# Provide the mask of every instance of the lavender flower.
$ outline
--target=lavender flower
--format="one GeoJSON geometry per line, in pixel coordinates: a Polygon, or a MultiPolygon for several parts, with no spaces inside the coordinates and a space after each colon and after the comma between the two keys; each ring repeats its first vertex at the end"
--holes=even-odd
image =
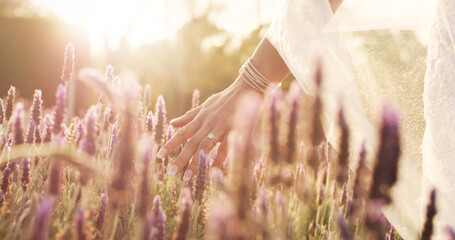
{"type": "Polygon", "coordinates": [[[7,166],[3,172],[2,180],[0,188],[2,190],[3,194],[6,194],[8,192],[11,180],[10,177],[12,171],[11,168],[8,167],[7,166]]]}
{"type": "Polygon", "coordinates": [[[205,155],[203,150],[201,150],[199,156],[199,167],[195,185],[195,199],[201,204],[204,197],[204,192],[206,188],[207,171],[209,166],[207,155],[205,155]]]}
{"type": "Polygon", "coordinates": [[[270,159],[276,164],[280,163],[279,162],[280,154],[279,148],[280,149],[278,137],[279,135],[278,123],[279,121],[279,114],[277,105],[278,97],[278,93],[274,93],[272,97],[270,107],[270,120],[269,118],[270,124],[270,159]]]}
{"type": "Polygon", "coordinates": [[[30,109],[31,119],[33,119],[33,120],[37,126],[40,125],[41,121],[42,109],[42,102],[43,104],[42,98],[42,94],[41,90],[37,89],[36,89],[34,93],[34,98],[33,103],[30,109]]]}
{"type": "MultiPolygon", "coordinates": [[[[445,226],[445,232],[446,232],[448,236],[448,240],[455,240],[455,232],[451,227],[447,226],[446,228],[445,226]]],[[[0,206],[1,208],[1,204],[0,202],[0,206]]],[[[1,202],[1,198],[0,200],[1,202]]]]}
{"type": "Polygon", "coordinates": [[[161,197],[157,196],[154,201],[153,215],[153,219],[154,227],[156,230],[154,235],[151,239],[160,240],[165,240],[166,238],[165,230],[166,230],[165,222],[166,220],[166,216],[161,206],[160,198],[161,197]]]}
{"type": "Polygon", "coordinates": [[[24,191],[26,190],[30,181],[30,160],[28,157],[24,157],[22,161],[23,166],[22,171],[21,181],[22,183],[22,187],[24,191]]]}
{"type": "Polygon", "coordinates": [[[337,180],[338,185],[341,185],[348,181],[349,167],[348,168],[349,147],[349,140],[350,136],[349,131],[344,115],[343,109],[340,109],[338,116],[338,124],[340,128],[341,134],[340,144],[338,157],[337,176],[336,180],[337,180]]]}
{"type": "Polygon", "coordinates": [[[157,100],[155,114],[156,114],[155,119],[156,119],[155,130],[155,143],[158,145],[162,145],[164,140],[165,131],[164,126],[165,128],[166,118],[166,111],[164,98],[160,95],[157,100]]]}
{"type": "Polygon", "coordinates": [[[434,189],[433,188],[430,194],[430,200],[427,206],[426,214],[426,218],[425,222],[424,227],[422,230],[421,236],[420,240],[430,240],[432,237],[433,232],[434,228],[433,222],[434,218],[437,213],[436,204],[436,190],[434,189]]]}
{"type": "Polygon", "coordinates": [[[321,184],[320,188],[318,200],[318,202],[317,202],[320,207],[323,203],[324,197],[324,186],[322,185],[321,184]]]}
{"type": "Polygon", "coordinates": [[[74,48],[71,42],[69,42],[66,46],[64,61],[61,79],[65,82],[69,82],[71,80],[73,71],[74,71],[74,60],[75,56],[74,52],[74,48]]]}
{"type": "Polygon", "coordinates": [[[316,86],[315,91],[315,95],[313,107],[312,124],[311,132],[310,135],[312,142],[312,146],[317,146],[323,141],[325,137],[322,128],[320,117],[323,108],[321,99],[320,95],[320,91],[322,80],[322,67],[321,62],[318,62],[317,65],[314,77],[315,82],[316,86]]]}
{"type": "Polygon", "coordinates": [[[4,191],[0,190],[0,209],[3,205],[4,199],[3,192],[4,191]]]}
{"type": "Polygon", "coordinates": [[[26,139],[26,143],[34,143],[35,138],[34,134],[35,136],[35,122],[32,118],[32,120],[30,120],[28,131],[26,139]]]}
{"type": "Polygon", "coordinates": [[[47,113],[44,118],[44,130],[43,143],[46,143],[52,141],[52,122],[51,118],[47,113]]]}
{"type": "Polygon", "coordinates": [[[192,104],[191,109],[193,109],[199,106],[200,100],[200,93],[198,89],[196,89],[193,91],[192,100],[192,104]]]}
{"type": "Polygon", "coordinates": [[[47,239],[48,230],[47,232],[47,230],[51,214],[53,209],[54,201],[52,197],[44,197],[46,198],[42,198],[40,202],[36,208],[35,216],[32,233],[30,236],[30,240],[43,240],[47,239]]]}
{"type": "Polygon", "coordinates": [[[88,154],[94,156],[96,152],[96,122],[96,109],[93,105],[88,111],[85,117],[86,130],[86,134],[84,139],[82,143],[82,150],[86,152],[88,154]]]}
{"type": "Polygon", "coordinates": [[[103,122],[103,131],[106,132],[108,131],[110,125],[110,121],[108,120],[110,120],[111,112],[112,112],[110,107],[108,105],[105,109],[103,119],[104,119],[103,122]]]}
{"type": "Polygon", "coordinates": [[[109,64],[106,68],[105,75],[105,80],[108,81],[112,81],[114,77],[114,70],[113,66],[109,64]]]}
{"type": "Polygon", "coordinates": [[[338,224],[340,232],[339,231],[340,239],[345,240],[352,240],[353,238],[350,231],[347,226],[344,219],[342,214],[341,213],[338,217],[338,224]]]}
{"type": "Polygon", "coordinates": [[[142,170],[142,175],[141,182],[139,187],[140,189],[138,195],[136,209],[136,211],[139,217],[144,218],[145,218],[148,211],[149,188],[149,168],[150,160],[152,156],[153,146],[150,141],[144,141],[143,144],[144,152],[142,158],[143,167],[142,170]]]}
{"type": "Polygon", "coordinates": [[[147,116],[146,123],[146,131],[150,133],[152,133],[154,129],[154,123],[155,125],[154,117],[152,111],[149,111],[147,116]]]}
{"type": "Polygon", "coordinates": [[[380,140],[376,165],[374,169],[373,180],[370,190],[370,198],[383,200],[386,204],[391,201],[389,194],[390,189],[397,180],[398,168],[398,162],[400,154],[400,139],[398,127],[398,117],[395,111],[388,107],[384,107],[382,117],[382,124],[380,134],[380,140]]]}
{"type": "Polygon", "coordinates": [[[4,122],[5,117],[4,108],[3,100],[1,98],[0,100],[0,124],[1,126],[4,122]]]}
{"type": "Polygon", "coordinates": [[[175,232],[174,233],[173,240],[186,240],[189,231],[190,225],[191,209],[191,205],[192,203],[190,195],[191,195],[189,188],[185,188],[184,191],[184,196],[182,200],[183,208],[182,215],[181,215],[175,232]]]}
{"type": "Polygon", "coordinates": [[[53,114],[53,132],[54,134],[58,134],[60,133],[62,129],[62,125],[65,121],[67,96],[65,87],[61,84],[59,84],[56,95],[57,99],[55,108],[53,114]]]}
{"type": "Polygon", "coordinates": [[[82,209],[80,208],[79,207],[75,215],[76,231],[77,239],[80,240],[85,240],[87,237],[84,231],[84,227],[85,223],[84,213],[82,209]]]}
{"type": "Polygon", "coordinates": [[[354,182],[353,191],[353,196],[356,200],[364,196],[364,189],[362,184],[361,181],[363,177],[363,173],[365,169],[365,163],[366,153],[365,142],[363,142],[359,156],[358,164],[356,170],[356,174],[354,182]]]}
{"type": "Polygon", "coordinates": [[[83,139],[85,135],[84,132],[84,126],[82,121],[81,120],[79,121],[78,122],[76,126],[76,131],[78,132],[78,136],[76,142],[76,146],[80,146],[79,145],[83,139]]]}
{"type": "Polygon", "coordinates": [[[17,108],[16,110],[14,122],[14,144],[17,145],[23,144],[25,140],[24,137],[24,132],[22,124],[23,106],[20,102],[16,107],[17,108]]]}
{"type": "Polygon", "coordinates": [[[298,117],[297,112],[298,114],[298,108],[299,104],[298,102],[299,98],[299,94],[292,99],[292,105],[289,117],[289,128],[287,146],[287,158],[286,158],[288,163],[292,163],[294,161],[294,157],[296,149],[296,143],[295,139],[298,117]]]}
{"type": "Polygon", "coordinates": [[[9,121],[11,118],[12,117],[15,100],[15,98],[16,90],[14,86],[10,86],[8,93],[7,100],[6,99],[5,114],[4,112],[6,121],[9,121]]]}
{"type": "Polygon", "coordinates": [[[107,207],[107,202],[108,198],[106,194],[104,193],[102,193],[100,199],[100,204],[98,210],[98,215],[96,221],[96,226],[95,224],[97,230],[101,231],[102,228],[105,220],[105,216],[107,207]]]}

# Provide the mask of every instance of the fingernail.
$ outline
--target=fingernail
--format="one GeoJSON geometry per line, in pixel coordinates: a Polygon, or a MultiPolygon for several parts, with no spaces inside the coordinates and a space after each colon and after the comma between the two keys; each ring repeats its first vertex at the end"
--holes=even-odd
{"type": "Polygon", "coordinates": [[[176,121],[176,119],[172,119],[169,123],[171,124],[176,121]]]}
{"type": "Polygon", "coordinates": [[[178,166],[177,165],[173,165],[168,171],[168,175],[173,176],[175,176],[178,170],[178,166]]]}
{"type": "Polygon", "coordinates": [[[161,158],[160,159],[164,158],[164,156],[167,152],[167,149],[163,148],[161,148],[157,154],[157,156],[156,154],[157,158],[161,158]]]}
{"type": "Polygon", "coordinates": [[[192,171],[193,170],[189,169],[185,172],[183,179],[185,181],[191,180],[190,179],[192,175],[192,171]]]}

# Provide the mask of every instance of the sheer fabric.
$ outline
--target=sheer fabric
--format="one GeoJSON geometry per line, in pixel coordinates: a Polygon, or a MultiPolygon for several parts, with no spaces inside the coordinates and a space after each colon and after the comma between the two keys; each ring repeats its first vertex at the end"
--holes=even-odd
{"type": "MultiPolygon", "coordinates": [[[[361,142],[365,140],[369,151],[369,159],[372,160],[377,142],[377,131],[374,125],[384,99],[398,107],[406,124],[402,129],[404,147],[400,163],[398,182],[393,189],[393,204],[384,209],[384,213],[405,239],[417,239],[423,223],[423,218],[430,188],[436,187],[438,213],[436,223],[436,239],[444,238],[443,228],[449,225],[455,228],[455,220],[449,216],[455,214],[455,208],[452,202],[455,197],[455,160],[452,159],[455,154],[455,129],[453,125],[455,121],[455,48],[454,40],[455,24],[455,0],[441,0],[436,4],[432,1],[419,1],[426,6],[414,9],[412,4],[419,5],[416,1],[362,1],[366,4],[383,6],[382,14],[394,13],[395,19],[381,18],[380,14],[375,16],[363,26],[348,18],[360,12],[350,12],[353,8],[340,8],[339,15],[333,16],[327,0],[286,0],[272,23],[267,33],[266,37],[278,51],[297,80],[308,94],[313,94],[314,88],[313,77],[315,56],[322,56],[324,77],[322,89],[322,99],[325,107],[322,119],[324,130],[328,139],[334,146],[338,146],[339,133],[336,124],[336,115],[341,101],[351,127],[352,137],[351,152],[357,152],[361,142]],[[350,53],[354,44],[340,35],[340,29],[352,31],[373,29],[378,27],[395,27],[399,26],[418,30],[417,35],[426,32],[425,26],[432,26],[431,32],[424,42],[428,42],[428,59],[425,79],[414,79],[410,76],[395,76],[408,80],[408,84],[420,84],[424,81],[424,93],[416,91],[412,92],[407,91],[406,82],[397,82],[391,81],[384,85],[384,79],[372,77],[370,66],[361,66],[365,61],[353,59],[350,53]],[[404,98],[411,98],[416,101],[400,101],[390,96],[400,96],[404,98]],[[397,9],[407,11],[406,15],[397,13],[397,9]],[[423,122],[423,105],[426,125],[417,123],[423,122]],[[425,99],[423,104],[412,104],[422,101],[422,93],[425,99]],[[431,17],[436,6],[437,10],[435,17],[431,17]],[[409,2],[408,8],[398,6],[407,6],[405,2],[409,2]],[[424,130],[425,135],[422,143],[424,130]]],[[[355,167],[355,161],[350,162],[355,167]]]]}

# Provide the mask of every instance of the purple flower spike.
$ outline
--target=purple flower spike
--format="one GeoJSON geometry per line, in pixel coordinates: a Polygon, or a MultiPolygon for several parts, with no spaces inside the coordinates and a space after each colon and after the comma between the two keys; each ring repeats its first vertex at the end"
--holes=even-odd
{"type": "Polygon", "coordinates": [[[112,81],[114,77],[114,70],[113,66],[109,64],[106,68],[105,76],[105,80],[108,81],[112,81]]]}
{"type": "Polygon", "coordinates": [[[67,96],[65,87],[61,84],[59,84],[57,91],[56,97],[57,97],[56,105],[54,110],[53,121],[53,133],[57,135],[61,132],[62,128],[62,124],[64,123],[65,119],[67,96]]]}
{"type": "Polygon", "coordinates": [[[42,108],[42,102],[43,104],[42,98],[42,94],[41,90],[37,89],[36,89],[34,94],[34,98],[33,103],[30,109],[31,119],[33,119],[33,120],[37,126],[39,126],[41,122],[42,108]]]}
{"type": "Polygon", "coordinates": [[[152,133],[154,129],[155,120],[152,112],[153,111],[149,111],[147,116],[146,123],[146,130],[147,132],[152,133]]]}
{"type": "Polygon", "coordinates": [[[191,210],[191,203],[192,205],[190,189],[186,188],[185,187],[183,194],[184,195],[182,199],[183,206],[183,210],[177,226],[176,231],[174,234],[174,240],[186,240],[189,230],[190,226],[191,210]]]}
{"type": "Polygon", "coordinates": [[[73,71],[74,71],[74,58],[75,60],[74,48],[71,42],[69,42],[66,46],[65,54],[64,59],[63,69],[61,78],[63,82],[68,82],[71,80],[73,71]]]}
{"type": "Polygon", "coordinates": [[[434,230],[434,223],[433,223],[436,213],[437,215],[436,202],[436,191],[437,190],[433,189],[430,193],[430,200],[427,206],[426,213],[426,217],[424,227],[422,231],[421,238],[421,240],[428,240],[432,239],[432,235],[434,230]]]}
{"type": "Polygon", "coordinates": [[[76,229],[77,237],[78,240],[85,240],[87,237],[84,231],[85,220],[84,215],[84,211],[80,208],[79,208],[76,213],[75,216],[76,229]]]}
{"type": "Polygon", "coordinates": [[[86,129],[86,133],[85,138],[82,143],[82,150],[86,152],[88,154],[93,156],[96,152],[96,142],[95,144],[96,138],[96,107],[92,106],[88,111],[85,118],[86,129]]]}
{"type": "Polygon", "coordinates": [[[111,117],[112,112],[110,107],[109,106],[105,108],[104,114],[103,119],[104,117],[103,130],[105,132],[109,131],[108,130],[110,125],[110,121],[109,121],[111,117]]]}
{"type": "Polygon", "coordinates": [[[201,203],[204,197],[204,192],[206,188],[206,182],[208,166],[208,160],[207,155],[205,155],[203,150],[201,150],[199,156],[200,156],[199,163],[199,167],[195,185],[195,199],[200,203],[201,203]]]}
{"type": "Polygon", "coordinates": [[[48,232],[47,230],[51,214],[53,209],[54,201],[52,197],[46,197],[42,199],[41,200],[36,209],[35,216],[32,233],[30,239],[33,240],[43,240],[47,239],[48,232]]]}
{"type": "Polygon", "coordinates": [[[279,134],[279,130],[278,125],[280,113],[278,109],[278,92],[274,93],[271,100],[270,109],[270,120],[269,118],[270,124],[270,159],[276,164],[278,164],[280,160],[279,142],[278,138],[279,134]]]}
{"type": "Polygon", "coordinates": [[[157,196],[154,201],[153,218],[154,227],[156,230],[153,239],[160,240],[165,240],[166,236],[165,232],[166,228],[165,222],[166,220],[166,216],[162,209],[159,196],[157,196]]]}
{"type": "Polygon", "coordinates": [[[98,210],[98,214],[96,222],[96,227],[100,232],[102,228],[105,220],[105,216],[107,207],[108,196],[104,193],[102,193],[100,199],[100,204],[98,210]]]}
{"type": "Polygon", "coordinates": [[[15,100],[15,97],[16,91],[14,86],[10,86],[10,88],[8,92],[7,101],[6,99],[5,114],[4,112],[6,121],[9,121],[11,118],[12,117],[15,100]]]}
{"type": "Polygon", "coordinates": [[[60,169],[57,163],[55,162],[53,163],[52,163],[50,167],[49,174],[48,190],[50,194],[55,196],[58,195],[59,195],[60,189],[60,169]]]}
{"type": "Polygon", "coordinates": [[[51,141],[52,139],[52,122],[51,118],[47,113],[44,118],[44,130],[43,143],[46,143],[51,141]]]}
{"type": "Polygon", "coordinates": [[[28,157],[24,157],[22,161],[23,168],[22,169],[22,175],[21,177],[22,187],[24,191],[27,189],[30,179],[30,160],[28,157]]]}
{"type": "Polygon", "coordinates": [[[14,122],[14,144],[17,145],[23,144],[25,141],[24,136],[24,132],[22,124],[23,106],[22,104],[17,104],[16,108],[18,108],[16,110],[14,122]]]}
{"type": "Polygon", "coordinates": [[[12,170],[8,167],[7,166],[3,172],[2,182],[1,183],[0,188],[5,195],[8,192],[10,183],[10,177],[12,170]]]}
{"type": "Polygon", "coordinates": [[[292,163],[294,161],[294,157],[296,149],[296,138],[295,140],[296,134],[297,129],[296,131],[298,121],[298,117],[299,99],[300,95],[296,95],[294,98],[293,96],[291,110],[289,117],[289,129],[288,133],[287,150],[287,158],[286,158],[288,163],[292,163]]]}
{"type": "Polygon", "coordinates": [[[3,100],[1,98],[0,100],[0,124],[1,126],[4,122],[5,117],[4,108],[3,100]]]}
{"type": "Polygon", "coordinates": [[[155,143],[160,146],[163,143],[165,135],[165,129],[164,129],[166,121],[166,114],[165,103],[164,98],[160,95],[157,100],[155,114],[156,114],[155,119],[156,119],[155,130],[155,143]]]}
{"type": "Polygon", "coordinates": [[[28,131],[26,139],[26,143],[34,143],[35,133],[35,122],[32,118],[32,120],[30,120],[28,131]]]}
{"type": "Polygon", "coordinates": [[[4,191],[0,190],[0,209],[3,205],[4,199],[3,192],[4,191]]]}
{"type": "Polygon", "coordinates": [[[370,197],[373,199],[383,200],[386,204],[391,201],[389,191],[397,179],[398,169],[398,162],[400,154],[400,136],[398,126],[398,116],[396,112],[389,107],[385,106],[382,115],[382,124],[380,132],[380,140],[375,168],[373,174],[373,181],[370,190],[370,197]]]}

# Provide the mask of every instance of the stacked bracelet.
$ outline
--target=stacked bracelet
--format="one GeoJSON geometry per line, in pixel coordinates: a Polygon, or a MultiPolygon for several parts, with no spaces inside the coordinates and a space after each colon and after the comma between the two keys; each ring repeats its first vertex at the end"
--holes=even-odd
{"type": "Polygon", "coordinates": [[[250,86],[257,91],[261,93],[265,93],[266,92],[268,88],[272,87],[274,84],[272,83],[259,72],[253,64],[253,62],[251,58],[249,58],[242,67],[239,71],[244,81],[250,86]]]}

